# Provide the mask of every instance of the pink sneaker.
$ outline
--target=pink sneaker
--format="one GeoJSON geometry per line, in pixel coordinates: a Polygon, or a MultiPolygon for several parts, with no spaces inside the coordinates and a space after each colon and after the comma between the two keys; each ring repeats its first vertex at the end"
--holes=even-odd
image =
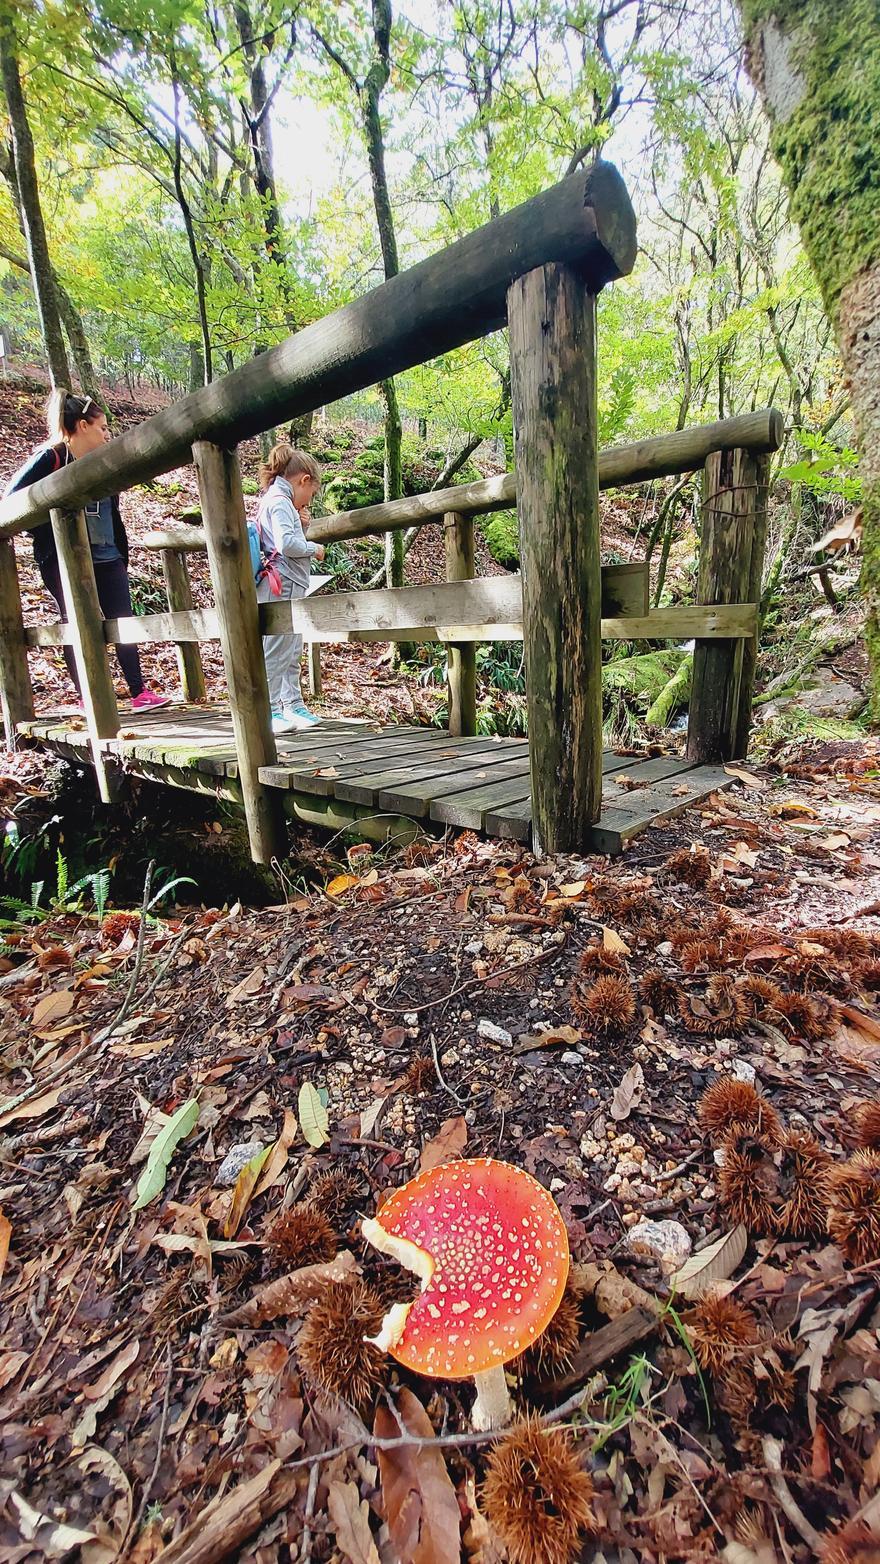
{"type": "Polygon", "coordinates": [[[171,704],[170,698],[157,694],[146,687],[138,696],[133,698],[131,702],[131,710],[139,710],[163,708],[171,704]]]}

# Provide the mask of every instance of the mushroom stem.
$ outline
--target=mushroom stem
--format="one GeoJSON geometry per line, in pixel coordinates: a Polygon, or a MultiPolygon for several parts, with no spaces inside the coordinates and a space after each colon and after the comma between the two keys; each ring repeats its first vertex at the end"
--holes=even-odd
{"type": "Polygon", "coordinates": [[[472,1409],[471,1419],[474,1431],[483,1432],[506,1426],[512,1420],[513,1410],[503,1366],[497,1365],[473,1376],[477,1394],[472,1409]]]}

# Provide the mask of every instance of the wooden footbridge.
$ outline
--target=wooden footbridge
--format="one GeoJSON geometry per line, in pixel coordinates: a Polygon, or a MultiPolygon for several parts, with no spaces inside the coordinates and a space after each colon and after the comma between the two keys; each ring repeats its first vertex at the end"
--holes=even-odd
{"type": "Polygon", "coordinates": [[[109,801],[125,772],[234,799],[245,810],[253,858],[262,864],[285,857],[286,816],[332,825],[398,831],[402,818],[466,826],[532,843],[537,850],[618,850],[637,830],[698,800],[728,780],[719,762],[745,753],[750,723],[765,534],[768,454],[782,443],[782,418],[773,409],[599,453],[596,432],[596,295],[635,264],[635,222],[617,171],[600,161],[588,174],[577,174],[150,419],[107,446],[0,504],[0,697],[8,743],[23,736],[95,768],[102,797],[109,801]],[[448,579],[444,585],[346,593],[258,607],[252,581],[237,442],[504,326],[510,329],[516,473],[317,520],[309,534],[322,543],[425,524],[443,525],[448,579]],[[450,732],[329,721],[307,734],[273,738],[260,633],[293,628],[308,641],[435,640],[449,645],[450,732]],[[153,535],[162,553],[169,612],[104,622],[100,617],[83,508],[87,501],[150,479],[188,461],[197,469],[204,526],[153,535]],[[647,564],[600,566],[599,490],[700,469],[705,473],[696,607],[649,610],[647,564]],[[602,751],[601,639],[696,640],[687,759],[613,756],[602,751]],[[498,639],[524,640],[530,740],[493,740],[476,736],[475,644],[498,639]],[[169,711],[119,714],[108,661],[108,645],[162,642],[177,646],[185,702],[169,711]],[[53,527],[69,616],[67,624],[24,626],[13,543],[15,533],[45,522],[53,527]],[[73,648],[82,686],[85,717],[34,713],[27,648],[66,644],[73,648]],[[519,515],[523,576],[474,579],[474,516],[515,504],[519,515]],[[220,639],[230,704],[206,707],[199,642],[220,639]],[[188,582],[187,553],[206,549],[216,606],[196,611],[188,582]]]}

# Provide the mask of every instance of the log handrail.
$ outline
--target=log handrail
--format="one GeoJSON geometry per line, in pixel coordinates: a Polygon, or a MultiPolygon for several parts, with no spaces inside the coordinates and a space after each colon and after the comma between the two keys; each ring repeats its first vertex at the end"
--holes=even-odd
{"type": "MultiPolygon", "coordinates": [[[[383,641],[397,640],[466,642],[523,639],[522,607],[519,577],[473,579],[463,582],[388,590],[381,594],[387,603],[380,623],[372,606],[358,600],[379,594],[353,592],[326,599],[310,598],[259,605],[259,622],[262,633],[283,633],[292,629],[312,642],[383,641]],[[503,594],[487,592],[486,587],[504,585],[503,594]]],[[[655,609],[641,615],[602,615],[602,638],[635,640],[746,639],[754,634],[758,609],[752,602],[718,605],[692,605],[655,609]]],[[[127,617],[103,621],[103,638],[109,644],[199,643],[221,637],[221,618],[216,608],[127,617]]],[[[28,647],[71,645],[72,632],[66,623],[27,627],[23,636],[28,647]]]]}
{"type": "MultiPolygon", "coordinates": [[[[723,449],[741,449],[757,454],[773,452],[781,446],[784,434],[784,418],[778,410],[769,408],[605,450],[599,454],[599,488],[604,490],[701,469],[709,455],[723,449]]],[[[310,528],[310,539],[325,543],[438,522],[449,512],[473,517],[516,505],[516,481],[514,472],[315,519],[310,528]]],[[[149,532],[141,546],[154,550],[173,548],[187,552],[205,552],[204,532],[197,526],[181,526],[149,532]]]]}
{"type": "Polygon", "coordinates": [[[538,266],[555,261],[576,265],[591,293],[632,269],[636,254],[635,217],[624,182],[613,165],[599,161],[591,170],[573,175],[297,333],[223,377],[174,403],[105,447],[0,502],[0,538],[42,523],[51,507],[74,508],[103,495],[121,491],[191,461],[193,443],[208,440],[225,448],[493,332],[506,322],[506,293],[512,281],[538,266]]]}

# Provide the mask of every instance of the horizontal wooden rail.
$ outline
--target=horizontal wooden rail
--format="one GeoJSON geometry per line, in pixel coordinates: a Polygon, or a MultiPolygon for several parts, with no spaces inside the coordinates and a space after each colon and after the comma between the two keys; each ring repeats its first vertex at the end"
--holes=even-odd
{"type": "MultiPolygon", "coordinates": [[[[778,450],[784,437],[784,419],[778,410],[770,408],[606,450],[599,455],[599,487],[607,489],[702,469],[708,454],[725,449],[743,449],[759,454],[778,450]]],[[[311,540],[323,543],[402,529],[441,520],[447,512],[470,516],[510,508],[516,505],[516,478],[512,472],[503,475],[315,519],[308,530],[311,540]]],[[[192,525],[148,532],[142,545],[154,551],[171,548],[192,552],[205,551],[204,531],[192,525]]]]}
{"type": "Polygon", "coordinates": [[[592,292],[631,270],[636,256],[635,217],[623,180],[612,165],[601,161],[587,172],[577,173],[301,331],[227,375],[176,402],[109,444],[0,503],[0,538],[41,522],[51,507],[70,508],[148,480],[190,461],[193,443],[208,440],[225,448],[493,332],[505,323],[507,290],[514,279],[552,261],[577,265],[592,292]]]}
{"type": "MultiPolygon", "coordinates": [[[[260,606],[260,626],[264,633],[278,633],[293,629],[312,642],[381,641],[401,640],[462,642],[523,639],[520,577],[500,577],[375,592],[355,592],[260,606]]],[[[640,615],[603,615],[601,634],[605,639],[744,639],[756,633],[756,608],[754,604],[730,604],[716,607],[692,606],[658,609],[640,615]]],[[[219,638],[220,630],[216,609],[128,617],[104,622],[105,640],[112,644],[187,643],[219,638]]],[[[27,628],[25,642],[32,647],[70,644],[70,631],[64,623],[27,628]]]]}

